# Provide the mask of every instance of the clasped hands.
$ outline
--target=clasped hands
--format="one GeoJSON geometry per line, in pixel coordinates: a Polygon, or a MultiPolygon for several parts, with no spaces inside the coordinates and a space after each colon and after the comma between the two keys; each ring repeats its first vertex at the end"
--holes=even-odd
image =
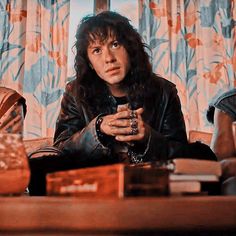
{"type": "Polygon", "coordinates": [[[145,142],[149,136],[150,130],[149,126],[143,121],[141,114],[142,114],[144,110],[143,108],[139,108],[136,110],[131,110],[127,107],[117,108],[117,113],[104,116],[103,121],[100,126],[100,131],[105,134],[110,136],[114,136],[117,141],[126,142],[130,143],[128,142],[136,141],[145,142]]]}

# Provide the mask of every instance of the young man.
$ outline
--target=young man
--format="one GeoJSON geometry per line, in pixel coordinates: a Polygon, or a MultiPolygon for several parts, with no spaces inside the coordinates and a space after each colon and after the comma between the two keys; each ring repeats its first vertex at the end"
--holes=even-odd
{"type": "Polygon", "coordinates": [[[177,156],[211,158],[216,158],[209,148],[200,144],[188,145],[184,121],[179,98],[174,84],[154,74],[146,51],[146,47],[137,31],[133,28],[128,19],[115,12],[103,12],[97,15],[83,18],[76,33],[75,80],[67,84],[61,105],[61,110],[57,121],[54,139],[54,147],[49,150],[53,157],[47,156],[44,151],[41,158],[30,158],[31,178],[29,187],[31,195],[42,195],[46,194],[45,177],[47,173],[64,170],[122,162],[132,164],[151,161],[165,160],[177,156]]]}
{"type": "Polygon", "coordinates": [[[75,47],[77,51],[75,61],[76,79],[68,84],[62,101],[60,114],[57,122],[54,140],[54,145],[67,154],[78,154],[78,159],[93,162],[106,159],[120,162],[135,163],[171,158],[182,145],[187,143],[186,131],[179,98],[174,84],[154,74],[146,51],[146,47],[137,31],[133,28],[128,19],[115,12],[103,12],[95,16],[84,17],[77,30],[75,47]]]}

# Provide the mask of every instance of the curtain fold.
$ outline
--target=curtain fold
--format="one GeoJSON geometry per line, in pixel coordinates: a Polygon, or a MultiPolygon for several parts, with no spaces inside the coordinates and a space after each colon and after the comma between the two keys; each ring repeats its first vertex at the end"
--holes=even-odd
{"type": "Polygon", "coordinates": [[[37,0],[28,1],[24,0],[10,0],[8,1],[1,1],[0,10],[0,79],[0,85],[15,89],[25,97],[27,102],[27,114],[25,121],[24,137],[28,138],[46,136],[52,136],[54,132],[54,128],[60,107],[60,102],[66,82],[67,67],[68,35],[70,0],[53,0],[49,1],[37,0]]]}
{"type": "Polygon", "coordinates": [[[236,55],[235,51],[236,43],[236,38],[235,34],[236,28],[236,12],[235,1],[231,0],[158,0],[139,0],[140,17],[139,21],[140,25],[140,31],[145,41],[152,48],[153,67],[154,71],[169,80],[176,84],[182,104],[182,108],[186,122],[187,130],[194,130],[211,131],[212,128],[206,119],[206,112],[210,100],[217,94],[230,88],[235,87],[236,63],[236,55]]]}

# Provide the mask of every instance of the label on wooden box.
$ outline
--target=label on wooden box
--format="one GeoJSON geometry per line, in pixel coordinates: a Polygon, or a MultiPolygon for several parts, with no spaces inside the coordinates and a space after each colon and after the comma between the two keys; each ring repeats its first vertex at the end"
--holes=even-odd
{"type": "Polygon", "coordinates": [[[121,164],[115,164],[111,165],[87,168],[51,173],[47,175],[47,194],[50,195],[75,196],[82,197],[98,197],[119,198],[131,196],[155,196],[168,195],[169,191],[168,184],[168,179],[169,173],[167,169],[148,166],[140,166],[121,164]]]}

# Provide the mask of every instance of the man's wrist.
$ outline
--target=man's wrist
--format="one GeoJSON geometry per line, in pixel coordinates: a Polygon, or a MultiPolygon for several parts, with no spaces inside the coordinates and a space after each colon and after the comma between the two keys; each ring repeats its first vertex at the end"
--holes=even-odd
{"type": "Polygon", "coordinates": [[[101,131],[101,125],[103,121],[103,117],[101,116],[97,118],[95,126],[96,126],[96,131],[99,138],[103,138],[104,136],[104,135],[101,131]]]}

